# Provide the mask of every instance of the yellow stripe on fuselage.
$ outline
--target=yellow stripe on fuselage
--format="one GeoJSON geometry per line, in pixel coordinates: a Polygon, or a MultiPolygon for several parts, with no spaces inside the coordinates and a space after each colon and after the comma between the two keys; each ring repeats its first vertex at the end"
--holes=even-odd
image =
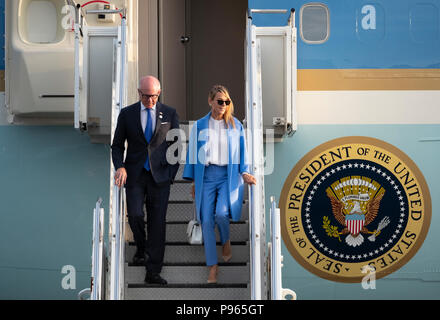
{"type": "Polygon", "coordinates": [[[440,69],[298,69],[298,91],[322,91],[345,90],[440,90],[440,69]]]}

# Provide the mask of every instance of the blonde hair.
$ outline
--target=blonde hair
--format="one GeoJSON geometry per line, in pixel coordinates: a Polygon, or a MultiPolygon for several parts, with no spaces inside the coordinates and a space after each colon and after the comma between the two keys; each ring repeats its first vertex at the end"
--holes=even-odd
{"type": "Polygon", "coordinates": [[[221,85],[214,85],[210,90],[208,96],[208,100],[209,100],[213,101],[218,93],[221,93],[225,95],[231,102],[229,106],[227,106],[226,111],[223,117],[225,121],[227,127],[229,128],[230,123],[235,130],[235,123],[233,117],[234,111],[234,107],[232,99],[230,97],[228,90],[225,86],[221,85]]]}

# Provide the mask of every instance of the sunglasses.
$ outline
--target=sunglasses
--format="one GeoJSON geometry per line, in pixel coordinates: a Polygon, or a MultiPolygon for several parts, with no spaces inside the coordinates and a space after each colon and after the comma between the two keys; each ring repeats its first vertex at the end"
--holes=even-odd
{"type": "Polygon", "coordinates": [[[219,100],[221,99],[217,100],[217,103],[221,106],[223,106],[224,103],[226,106],[229,106],[231,102],[230,100],[225,101],[223,100],[219,100]]]}

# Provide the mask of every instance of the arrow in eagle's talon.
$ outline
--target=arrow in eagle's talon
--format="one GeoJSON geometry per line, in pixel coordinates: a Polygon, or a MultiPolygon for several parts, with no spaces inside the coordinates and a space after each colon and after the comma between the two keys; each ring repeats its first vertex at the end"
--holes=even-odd
{"type": "Polygon", "coordinates": [[[381,232],[381,230],[387,226],[390,222],[390,220],[388,216],[387,216],[382,219],[382,220],[379,224],[378,229],[369,237],[367,238],[371,241],[374,242],[376,238],[381,232]]]}

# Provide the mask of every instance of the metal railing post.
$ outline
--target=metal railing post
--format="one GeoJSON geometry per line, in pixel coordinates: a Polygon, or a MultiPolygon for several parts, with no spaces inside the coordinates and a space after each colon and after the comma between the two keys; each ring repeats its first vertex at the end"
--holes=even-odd
{"type": "Polygon", "coordinates": [[[271,196],[271,219],[270,217],[271,224],[271,289],[271,300],[281,300],[282,282],[281,276],[282,260],[281,250],[280,231],[280,210],[276,206],[275,197],[271,196]]]}
{"type": "MultiPolygon", "coordinates": [[[[114,168],[111,163],[110,175],[111,213],[110,229],[111,249],[110,278],[110,287],[109,298],[112,300],[119,300],[124,298],[124,281],[125,231],[125,208],[124,189],[117,187],[114,183],[114,168]]],[[[125,10],[123,10],[121,25],[118,29],[117,57],[116,70],[116,77],[114,80],[114,92],[115,96],[113,108],[112,120],[111,139],[113,138],[118,116],[122,108],[126,103],[125,87],[126,75],[126,25],[125,10]]]]}
{"type": "Polygon", "coordinates": [[[281,253],[280,209],[276,207],[275,197],[271,196],[270,222],[271,236],[271,244],[270,242],[271,250],[270,262],[271,268],[270,267],[271,295],[271,300],[286,300],[287,295],[292,297],[290,300],[296,300],[297,297],[295,291],[288,289],[284,289],[282,286],[282,266],[283,257],[281,253]]]}
{"type": "Polygon", "coordinates": [[[101,208],[102,200],[100,197],[97,202],[94,210],[93,227],[93,241],[92,264],[92,271],[91,294],[90,300],[102,300],[102,287],[106,284],[102,282],[103,276],[103,263],[104,259],[103,254],[103,244],[104,210],[101,208]]]}

